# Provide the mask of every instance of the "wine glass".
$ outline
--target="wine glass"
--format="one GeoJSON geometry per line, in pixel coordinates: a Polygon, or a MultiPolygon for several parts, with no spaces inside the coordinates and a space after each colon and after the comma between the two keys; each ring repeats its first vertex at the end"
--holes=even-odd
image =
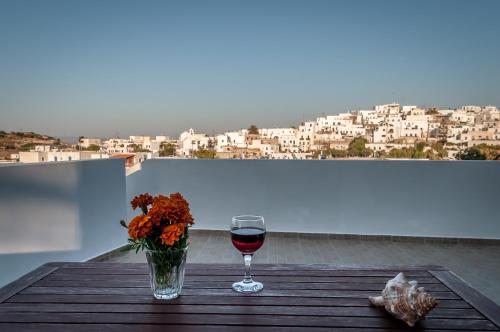
{"type": "Polygon", "coordinates": [[[242,281],[233,283],[232,288],[236,291],[244,293],[251,293],[259,291],[263,289],[263,284],[252,280],[250,269],[253,253],[259,249],[263,245],[266,232],[263,216],[245,215],[240,216],[235,216],[232,218],[231,231],[231,239],[234,246],[242,253],[245,266],[245,276],[242,281]]]}

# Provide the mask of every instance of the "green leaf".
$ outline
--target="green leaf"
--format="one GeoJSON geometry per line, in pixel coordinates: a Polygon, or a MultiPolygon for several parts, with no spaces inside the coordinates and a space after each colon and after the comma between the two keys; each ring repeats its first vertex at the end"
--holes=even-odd
{"type": "Polygon", "coordinates": [[[121,251],[129,251],[133,249],[134,247],[134,245],[132,244],[128,244],[122,248],[121,251]]]}
{"type": "Polygon", "coordinates": [[[120,225],[126,228],[128,228],[128,227],[125,221],[124,220],[120,220],[120,225]]]}

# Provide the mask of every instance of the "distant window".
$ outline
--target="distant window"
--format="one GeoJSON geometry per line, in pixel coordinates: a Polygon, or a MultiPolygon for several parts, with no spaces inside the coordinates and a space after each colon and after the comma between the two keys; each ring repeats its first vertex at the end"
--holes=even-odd
{"type": "Polygon", "coordinates": [[[45,161],[44,157],[42,157],[41,160],[42,162],[45,161]]]}

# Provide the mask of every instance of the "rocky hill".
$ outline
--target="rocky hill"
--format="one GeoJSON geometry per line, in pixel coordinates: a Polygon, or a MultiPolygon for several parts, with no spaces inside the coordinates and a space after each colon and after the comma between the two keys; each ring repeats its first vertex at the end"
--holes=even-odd
{"type": "Polygon", "coordinates": [[[6,132],[0,130],[0,159],[10,159],[10,155],[16,153],[20,151],[29,151],[35,148],[36,145],[50,145],[57,148],[61,149],[70,148],[71,145],[63,143],[59,139],[49,136],[45,135],[37,134],[33,132],[6,132]]]}

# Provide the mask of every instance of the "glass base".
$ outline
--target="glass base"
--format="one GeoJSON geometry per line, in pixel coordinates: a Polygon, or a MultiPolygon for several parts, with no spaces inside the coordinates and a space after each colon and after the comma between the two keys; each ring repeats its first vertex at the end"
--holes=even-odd
{"type": "Polygon", "coordinates": [[[156,299],[165,300],[175,299],[175,298],[179,297],[180,293],[179,294],[178,290],[170,289],[158,289],[154,291],[153,294],[156,299]]]}
{"type": "Polygon", "coordinates": [[[240,281],[242,282],[237,282],[233,283],[232,288],[234,290],[241,293],[252,293],[260,291],[263,289],[263,284],[259,282],[256,282],[252,280],[252,281],[248,282],[240,281]]]}

